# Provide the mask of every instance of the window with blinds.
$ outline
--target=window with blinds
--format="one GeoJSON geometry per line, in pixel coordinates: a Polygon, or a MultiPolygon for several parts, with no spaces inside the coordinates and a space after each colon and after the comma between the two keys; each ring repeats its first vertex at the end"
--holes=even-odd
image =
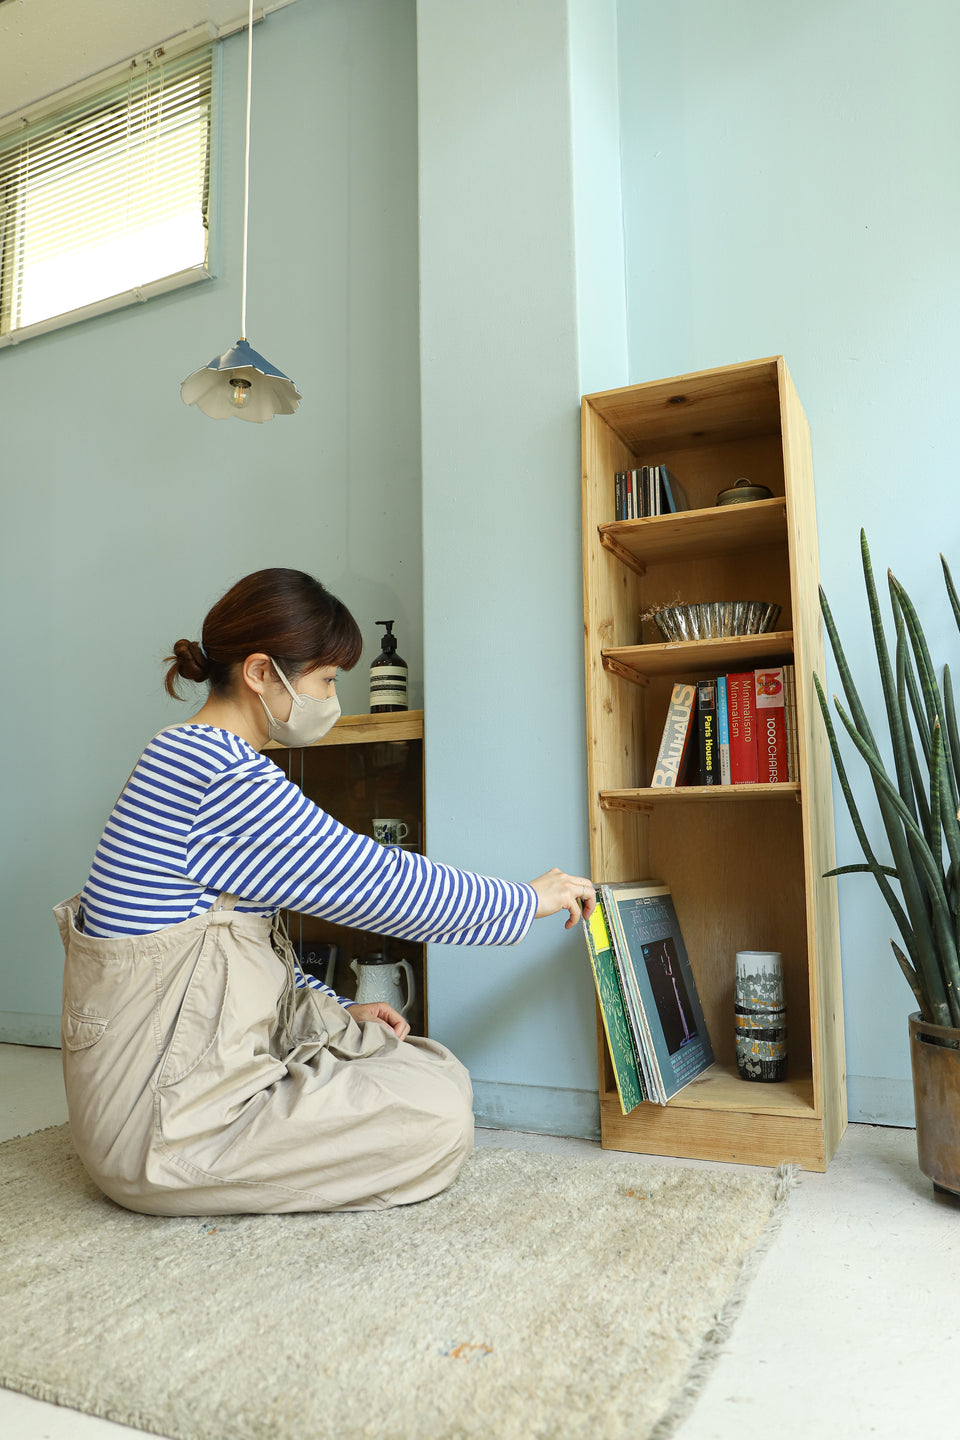
{"type": "Polygon", "coordinates": [[[211,128],[212,46],[175,59],[131,66],[128,78],[72,106],[0,137],[0,345],[204,277],[208,261],[211,128]]]}

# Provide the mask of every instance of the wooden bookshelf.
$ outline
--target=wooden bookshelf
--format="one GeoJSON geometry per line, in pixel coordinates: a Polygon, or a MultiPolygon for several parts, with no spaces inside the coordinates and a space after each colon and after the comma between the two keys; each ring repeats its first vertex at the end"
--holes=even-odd
{"type": "Polygon", "coordinates": [[[584,595],[591,873],[597,882],[653,878],[671,885],[717,1063],[664,1107],[646,1103],[622,1115],[597,1009],[602,1144],[609,1148],[759,1164],[789,1161],[824,1170],[846,1126],[846,1105],[836,883],[821,876],[835,864],[829,752],[812,685],[813,670],[823,673],[812,461],[807,423],[782,356],[585,396],[582,403],[584,595]],[[653,789],[649,785],[672,685],[786,659],[796,665],[799,780],[795,783],[653,789]],[[789,1033],[789,1076],[779,1084],[744,1082],[737,1075],[734,1050],[733,961],[738,949],[776,949],[783,953],[789,1033]],[[660,604],[763,599],[783,607],[777,632],[756,636],[665,644],[647,615],[660,604]],[[683,484],[694,508],[678,514],[618,522],[614,517],[614,472],[660,462],[668,465],[683,484]],[[742,476],[769,487],[773,499],[716,507],[716,496],[742,476]]]}

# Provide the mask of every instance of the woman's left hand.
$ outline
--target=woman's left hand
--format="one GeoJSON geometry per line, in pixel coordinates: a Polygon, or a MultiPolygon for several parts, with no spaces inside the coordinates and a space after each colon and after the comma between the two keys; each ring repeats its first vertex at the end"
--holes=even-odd
{"type": "Polygon", "coordinates": [[[363,1021],[378,1021],[385,1024],[402,1040],[410,1033],[410,1025],[395,1009],[385,1002],[373,1002],[364,1004],[354,1004],[347,1007],[349,1014],[359,1023],[363,1021]]]}

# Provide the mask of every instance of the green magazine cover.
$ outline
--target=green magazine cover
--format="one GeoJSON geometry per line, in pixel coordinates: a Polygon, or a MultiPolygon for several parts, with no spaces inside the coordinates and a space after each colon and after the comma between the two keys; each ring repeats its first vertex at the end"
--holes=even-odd
{"type": "Polygon", "coordinates": [[[589,921],[581,920],[585,936],[622,1111],[626,1115],[647,1097],[638,1065],[629,1022],[625,1010],[602,903],[599,898],[589,921]]]}

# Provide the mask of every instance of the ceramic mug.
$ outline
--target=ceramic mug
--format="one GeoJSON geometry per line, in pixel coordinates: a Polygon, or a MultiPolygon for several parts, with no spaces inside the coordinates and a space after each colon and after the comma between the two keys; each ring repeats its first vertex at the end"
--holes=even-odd
{"type": "Polygon", "coordinates": [[[401,819],[391,818],[374,818],[372,822],[373,832],[373,838],[380,844],[390,846],[399,845],[409,833],[409,828],[401,819]]]}

